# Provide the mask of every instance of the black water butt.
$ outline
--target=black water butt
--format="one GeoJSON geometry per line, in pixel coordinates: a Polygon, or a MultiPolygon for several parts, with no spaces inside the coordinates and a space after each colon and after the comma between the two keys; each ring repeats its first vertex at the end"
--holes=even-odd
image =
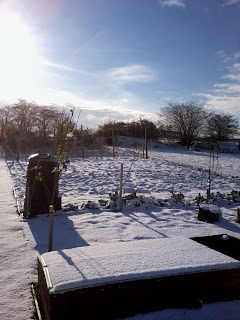
{"type": "Polygon", "coordinates": [[[23,212],[25,217],[32,217],[36,215],[49,212],[49,206],[53,203],[55,211],[61,209],[61,198],[58,194],[58,162],[57,157],[46,154],[41,154],[40,153],[31,155],[28,159],[27,179],[26,184],[26,191],[25,195],[24,208],[23,212]]]}

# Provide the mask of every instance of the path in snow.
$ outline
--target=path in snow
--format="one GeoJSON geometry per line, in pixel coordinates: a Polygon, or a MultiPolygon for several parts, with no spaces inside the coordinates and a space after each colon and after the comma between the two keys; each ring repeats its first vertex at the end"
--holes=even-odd
{"type": "Polygon", "coordinates": [[[36,264],[36,258],[33,256],[34,250],[28,248],[28,241],[25,236],[25,233],[28,228],[24,228],[26,223],[17,216],[12,193],[12,181],[5,162],[3,159],[0,159],[0,170],[1,174],[0,185],[0,209],[0,245],[0,290],[1,294],[0,301],[0,308],[1,320],[22,320],[31,319],[33,315],[33,311],[32,298],[30,288],[31,281],[36,281],[34,268],[36,264]]]}

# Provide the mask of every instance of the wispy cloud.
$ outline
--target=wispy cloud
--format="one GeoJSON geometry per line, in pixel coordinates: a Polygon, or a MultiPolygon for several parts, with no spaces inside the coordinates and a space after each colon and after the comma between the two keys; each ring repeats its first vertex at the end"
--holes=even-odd
{"type": "Polygon", "coordinates": [[[74,72],[78,72],[78,70],[65,65],[59,64],[49,61],[44,60],[42,63],[44,65],[48,67],[64,71],[74,72]]]}
{"type": "Polygon", "coordinates": [[[240,9],[240,0],[224,0],[223,2],[223,6],[237,5],[240,9]]]}
{"type": "Polygon", "coordinates": [[[153,71],[149,68],[145,66],[141,65],[132,65],[128,66],[115,68],[109,70],[105,73],[106,77],[111,78],[109,79],[125,82],[147,82],[152,81],[155,77],[155,75],[153,71]]]}
{"type": "Polygon", "coordinates": [[[240,120],[240,52],[238,52],[233,55],[227,55],[222,51],[217,53],[220,55],[224,64],[224,70],[222,78],[223,82],[214,84],[212,89],[207,93],[201,93],[200,95],[205,99],[207,104],[209,108],[214,110],[220,112],[230,113],[234,115],[240,120]]]}
{"type": "Polygon", "coordinates": [[[48,89],[43,92],[41,98],[43,99],[42,103],[46,102],[62,106],[63,105],[71,107],[75,106],[77,110],[81,109],[81,114],[79,123],[83,124],[90,128],[94,128],[99,124],[105,121],[112,120],[112,121],[119,120],[129,121],[134,120],[140,117],[141,115],[151,120],[155,120],[156,114],[154,113],[137,111],[136,105],[141,111],[141,101],[135,97],[130,95],[126,99],[125,97],[113,99],[100,97],[98,98],[88,97],[83,95],[77,94],[71,92],[52,89],[48,89]]]}
{"type": "MultiPolygon", "coordinates": [[[[27,93],[21,90],[15,96],[10,92],[1,97],[2,101],[0,101],[2,105],[16,102],[20,98],[35,102],[41,105],[52,105],[71,109],[74,106],[76,110],[76,116],[81,109],[79,124],[83,124],[84,127],[95,128],[102,122],[111,120],[114,121],[120,121],[118,120],[129,121],[136,120],[141,116],[150,120],[155,121],[156,119],[156,113],[152,112],[142,111],[147,109],[143,101],[134,95],[129,93],[122,93],[122,96],[108,98],[101,96],[95,97],[52,88],[36,88],[32,87],[27,93]]],[[[151,110],[151,104],[149,104],[149,110],[151,110]]]]}
{"type": "Polygon", "coordinates": [[[186,4],[185,6],[185,0],[158,0],[159,4],[164,7],[165,6],[174,7],[185,8],[186,4]]]}

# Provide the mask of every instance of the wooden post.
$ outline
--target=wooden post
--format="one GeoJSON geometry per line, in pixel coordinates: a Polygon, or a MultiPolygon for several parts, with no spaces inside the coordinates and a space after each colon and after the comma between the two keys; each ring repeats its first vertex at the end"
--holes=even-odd
{"type": "Polygon", "coordinates": [[[30,214],[30,188],[28,185],[27,192],[27,200],[26,198],[27,202],[27,218],[29,218],[30,214]]]}
{"type": "Polygon", "coordinates": [[[114,158],[115,158],[115,154],[114,143],[114,129],[112,129],[112,153],[114,158]]]}
{"type": "Polygon", "coordinates": [[[146,159],[148,159],[148,151],[147,136],[147,127],[145,122],[145,151],[146,159]]]}
{"type": "Polygon", "coordinates": [[[145,157],[145,150],[144,137],[142,142],[143,144],[142,148],[143,150],[143,160],[145,157]]]}
{"type": "Polygon", "coordinates": [[[53,205],[50,205],[49,208],[49,230],[48,245],[48,252],[52,251],[52,246],[53,230],[53,217],[54,209],[53,205]]]}
{"type": "Polygon", "coordinates": [[[104,137],[102,136],[100,150],[101,156],[101,160],[103,158],[104,146],[104,137]]]}
{"type": "Polygon", "coordinates": [[[82,154],[82,156],[83,160],[85,158],[85,154],[84,141],[84,134],[83,127],[81,124],[81,140],[82,154]]]}
{"type": "Polygon", "coordinates": [[[122,211],[122,187],[123,183],[122,185],[123,179],[123,164],[121,164],[120,171],[120,184],[119,199],[119,211],[122,211]]]}

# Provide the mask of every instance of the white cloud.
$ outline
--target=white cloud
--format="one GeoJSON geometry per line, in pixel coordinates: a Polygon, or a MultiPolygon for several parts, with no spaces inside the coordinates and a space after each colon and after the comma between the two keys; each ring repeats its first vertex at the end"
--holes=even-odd
{"type": "Polygon", "coordinates": [[[239,58],[238,59],[238,54],[235,54],[233,59],[232,59],[233,61],[232,66],[231,64],[228,68],[228,72],[227,74],[223,76],[223,78],[228,79],[234,81],[240,81],[240,64],[239,62],[235,62],[234,64],[234,60],[238,60],[239,58]]]}
{"type": "Polygon", "coordinates": [[[198,94],[205,99],[206,103],[209,108],[219,112],[229,113],[234,115],[240,122],[240,53],[238,52],[233,55],[228,56],[223,52],[221,52],[221,57],[223,61],[225,67],[224,69],[224,73],[222,77],[223,80],[227,78],[228,82],[218,83],[213,85],[213,87],[210,91],[210,93],[204,93],[198,94]]]}
{"type": "Polygon", "coordinates": [[[162,6],[178,7],[185,8],[185,1],[183,0],[158,0],[159,4],[162,6]]]}
{"type": "Polygon", "coordinates": [[[26,93],[22,92],[16,95],[7,96],[7,95],[1,97],[2,99],[1,104],[3,105],[11,103],[16,103],[19,98],[25,99],[28,101],[34,101],[38,104],[43,105],[51,105],[69,108],[75,107],[77,116],[79,109],[81,112],[79,123],[88,128],[96,128],[98,124],[107,120],[118,121],[122,120],[127,121],[135,120],[141,116],[153,121],[156,121],[156,114],[150,112],[140,111],[146,109],[143,102],[133,95],[129,94],[129,93],[115,99],[101,97],[97,99],[92,97],[87,97],[83,95],[61,90],[49,88],[33,88],[30,93],[26,93]]]}
{"type": "Polygon", "coordinates": [[[223,2],[223,6],[236,5],[240,8],[240,0],[224,0],[223,2]]]}
{"type": "Polygon", "coordinates": [[[149,68],[145,66],[141,65],[129,65],[131,66],[120,67],[111,69],[105,73],[106,77],[112,79],[110,80],[115,80],[123,82],[147,82],[152,81],[155,77],[154,72],[149,68]]]}

